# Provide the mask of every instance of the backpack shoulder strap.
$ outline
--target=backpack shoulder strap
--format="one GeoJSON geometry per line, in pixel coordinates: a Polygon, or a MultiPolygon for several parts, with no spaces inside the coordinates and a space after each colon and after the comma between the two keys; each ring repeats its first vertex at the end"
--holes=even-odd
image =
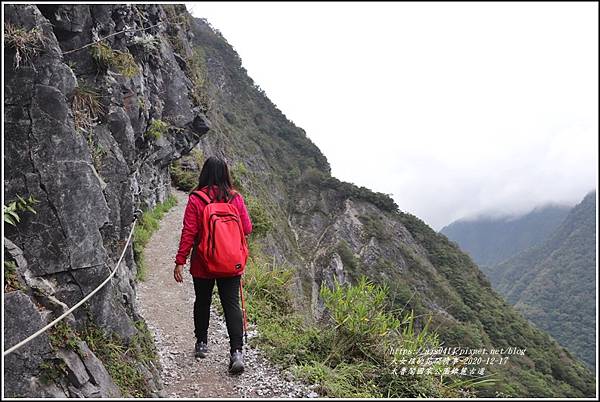
{"type": "Polygon", "coordinates": [[[212,203],[212,199],[204,192],[200,190],[198,191],[194,191],[189,195],[194,195],[201,199],[203,201],[208,205],[208,204],[212,203]]]}

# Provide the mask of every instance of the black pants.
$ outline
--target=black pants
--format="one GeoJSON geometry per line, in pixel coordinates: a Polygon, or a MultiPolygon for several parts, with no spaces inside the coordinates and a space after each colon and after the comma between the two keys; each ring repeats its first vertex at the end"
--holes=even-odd
{"type": "Polygon", "coordinates": [[[198,341],[207,342],[211,302],[214,285],[216,280],[220,299],[224,312],[230,343],[231,351],[237,349],[242,350],[243,323],[243,319],[239,301],[240,281],[241,276],[231,277],[232,278],[205,279],[193,278],[195,292],[194,315],[195,335],[198,341]]]}

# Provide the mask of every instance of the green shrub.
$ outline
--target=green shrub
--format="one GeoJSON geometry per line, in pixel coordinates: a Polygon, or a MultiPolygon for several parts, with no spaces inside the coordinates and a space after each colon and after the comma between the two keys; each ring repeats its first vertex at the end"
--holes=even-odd
{"type": "Polygon", "coordinates": [[[336,250],[340,257],[344,266],[351,272],[355,272],[359,268],[360,264],[360,260],[356,257],[353,251],[345,240],[340,240],[337,245],[336,250]]]}
{"type": "Polygon", "coordinates": [[[368,239],[372,237],[376,238],[378,240],[389,240],[391,236],[389,232],[383,224],[381,216],[366,215],[360,215],[359,219],[363,225],[363,235],[368,239]]]}
{"type": "Polygon", "coordinates": [[[148,138],[158,139],[168,131],[169,125],[165,122],[161,120],[157,119],[152,119],[152,120],[147,130],[144,135],[148,138]]]}
{"type": "Polygon", "coordinates": [[[36,198],[31,195],[26,199],[18,194],[16,194],[17,200],[11,202],[7,205],[3,205],[4,221],[6,223],[16,226],[16,224],[20,222],[19,212],[30,212],[36,214],[37,212],[32,206],[40,202],[36,198]]]}
{"type": "Polygon", "coordinates": [[[72,350],[79,354],[80,354],[79,342],[80,340],[78,336],[72,328],[64,321],[60,321],[48,330],[48,334],[50,341],[51,345],[56,349],[63,348],[67,348],[72,350]]]}
{"type": "Polygon", "coordinates": [[[170,166],[170,176],[173,184],[177,189],[182,190],[188,192],[195,188],[198,184],[199,173],[191,170],[183,169],[179,160],[175,160],[170,166]]]}
{"type": "Polygon", "coordinates": [[[192,77],[192,81],[195,87],[201,88],[205,85],[207,77],[206,60],[206,56],[204,50],[200,47],[195,47],[193,50],[193,55],[188,60],[188,66],[190,73],[192,77]]]}
{"type": "Polygon", "coordinates": [[[174,25],[180,25],[182,30],[186,31],[190,29],[192,17],[187,11],[183,4],[165,4],[161,6],[167,17],[168,22],[168,26],[171,27],[174,25]]]}
{"type": "Polygon", "coordinates": [[[207,83],[208,77],[206,63],[206,56],[204,50],[200,47],[195,47],[192,52],[192,56],[187,59],[188,75],[192,83],[192,99],[195,105],[200,106],[207,112],[210,108],[210,100],[208,96],[207,83]]]}
{"type": "Polygon", "coordinates": [[[259,262],[255,259],[251,258],[246,270],[245,282],[245,288],[249,290],[248,297],[249,315],[257,319],[262,316],[270,317],[290,314],[292,310],[288,288],[293,275],[293,271],[267,263],[259,262]]]}
{"type": "Polygon", "coordinates": [[[254,237],[258,237],[266,235],[273,227],[273,220],[269,215],[264,205],[258,198],[249,195],[245,197],[245,200],[249,215],[251,219],[253,227],[252,236],[254,237]]]}
{"type": "Polygon", "coordinates": [[[258,253],[256,245],[251,242],[251,254],[244,278],[244,290],[248,321],[257,325],[260,332],[258,338],[251,339],[252,343],[261,345],[263,352],[272,360],[285,366],[295,365],[304,362],[322,358],[327,351],[323,347],[324,332],[317,327],[308,325],[305,319],[294,312],[289,288],[293,277],[293,270],[265,261],[263,256],[258,253]]]}
{"type": "Polygon", "coordinates": [[[205,159],[204,155],[201,149],[197,148],[194,148],[190,153],[190,155],[197,167],[199,171],[200,171],[203,166],[205,159]]]}
{"type": "Polygon", "coordinates": [[[101,67],[106,68],[113,67],[122,75],[128,78],[131,78],[140,73],[140,68],[133,57],[130,53],[112,49],[106,40],[96,43],[91,46],[91,53],[92,57],[101,67]]]}
{"type": "Polygon", "coordinates": [[[347,359],[351,362],[355,359],[364,360],[377,359],[376,354],[381,353],[380,348],[388,346],[390,335],[399,328],[400,322],[394,315],[388,312],[389,308],[387,304],[387,288],[374,285],[362,276],[356,285],[341,286],[336,282],[332,290],[322,284],[320,293],[325,306],[336,329],[330,358],[337,362],[347,359]]]}
{"type": "Polygon", "coordinates": [[[415,325],[416,319],[412,312],[406,314],[400,319],[390,304],[387,288],[375,285],[363,277],[354,285],[336,285],[331,290],[322,285],[321,294],[327,311],[325,323],[317,324],[294,312],[289,289],[293,276],[292,271],[265,261],[264,257],[251,242],[252,255],[245,276],[245,292],[249,319],[258,326],[259,336],[251,340],[253,344],[259,344],[268,358],[292,370],[298,377],[318,385],[317,392],[328,397],[393,397],[436,396],[453,397],[465,395],[463,390],[478,385],[447,378],[441,375],[443,367],[437,364],[435,373],[440,375],[404,377],[397,373],[402,347],[414,354],[420,348],[435,348],[438,344],[436,333],[430,331],[428,321],[419,331],[415,325]]]}
{"type": "Polygon", "coordinates": [[[378,257],[376,261],[372,266],[375,271],[382,272],[391,272],[395,269],[396,265],[391,261],[383,257],[378,257]]]}
{"type": "Polygon", "coordinates": [[[181,55],[185,54],[185,47],[182,39],[177,32],[178,31],[172,31],[174,32],[167,34],[167,38],[173,49],[174,53],[180,54],[181,55]]]}
{"type": "Polygon", "coordinates": [[[57,383],[61,378],[65,378],[68,374],[66,363],[62,360],[58,359],[52,359],[50,360],[45,360],[39,365],[40,371],[40,379],[43,384],[48,385],[52,383],[57,383]]]}
{"type": "Polygon", "coordinates": [[[246,179],[248,176],[248,170],[243,162],[238,162],[230,168],[230,172],[232,179],[234,187],[238,189],[243,192],[246,192],[246,190],[242,179],[246,179]]]}

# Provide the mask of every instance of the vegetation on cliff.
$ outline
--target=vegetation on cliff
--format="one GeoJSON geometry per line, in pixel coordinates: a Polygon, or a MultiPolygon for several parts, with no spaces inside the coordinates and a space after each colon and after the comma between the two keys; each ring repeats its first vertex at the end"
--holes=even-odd
{"type": "MultiPolygon", "coordinates": [[[[146,363],[159,366],[158,358],[152,335],[143,321],[135,321],[137,332],[130,340],[123,339],[116,334],[108,332],[90,321],[83,329],[75,329],[63,320],[49,330],[49,335],[52,346],[56,351],[69,350],[84,358],[85,351],[83,347],[87,348],[99,358],[124,397],[150,397],[152,393],[152,386],[148,383],[147,374],[141,363],[146,363]]],[[[43,380],[48,384],[52,382],[60,383],[61,379],[70,375],[82,375],[73,371],[73,367],[68,366],[62,361],[56,359],[43,363],[43,380]]]]}
{"type": "Polygon", "coordinates": [[[249,320],[257,325],[259,335],[251,341],[260,346],[272,360],[292,370],[298,377],[319,385],[317,390],[321,395],[329,397],[461,397],[472,396],[471,388],[486,386],[489,382],[475,377],[460,381],[454,376],[444,375],[445,364],[435,363],[430,365],[430,375],[401,373],[401,361],[412,357],[417,358],[421,349],[434,349],[439,346],[438,335],[427,326],[417,331],[413,312],[393,309],[389,302],[389,289],[383,285],[376,285],[363,277],[354,285],[336,285],[333,289],[323,286],[320,291],[328,317],[317,323],[311,322],[294,312],[290,288],[293,270],[266,261],[266,257],[253,245],[254,254],[251,258],[245,278],[245,284],[249,320]]]}

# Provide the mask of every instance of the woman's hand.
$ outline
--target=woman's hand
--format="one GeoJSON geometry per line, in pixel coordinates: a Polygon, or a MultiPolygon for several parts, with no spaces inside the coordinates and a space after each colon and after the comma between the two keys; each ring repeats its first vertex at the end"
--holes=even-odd
{"type": "Polygon", "coordinates": [[[183,278],[182,274],[183,270],[183,265],[176,264],[174,270],[174,277],[175,281],[180,283],[183,282],[183,278]]]}

